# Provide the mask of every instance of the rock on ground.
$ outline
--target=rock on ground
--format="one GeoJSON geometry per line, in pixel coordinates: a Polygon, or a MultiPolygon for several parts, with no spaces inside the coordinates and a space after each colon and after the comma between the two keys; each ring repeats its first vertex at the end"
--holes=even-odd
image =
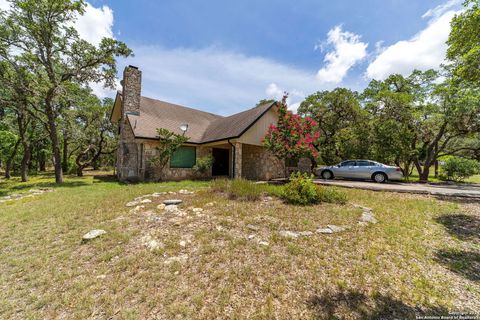
{"type": "Polygon", "coordinates": [[[104,230],[100,229],[95,229],[88,232],[84,235],[83,234],[82,240],[86,241],[94,239],[102,235],[108,233],[104,230]]]}
{"type": "Polygon", "coordinates": [[[370,223],[375,224],[378,222],[371,211],[364,211],[362,214],[362,215],[359,220],[359,222],[366,223],[370,223]]]}
{"type": "Polygon", "coordinates": [[[181,201],[183,200],[175,199],[170,199],[168,200],[164,200],[163,203],[164,204],[168,206],[169,205],[177,205],[183,202],[181,201]]]}
{"type": "Polygon", "coordinates": [[[333,233],[332,229],[328,228],[320,228],[315,231],[318,233],[327,234],[331,234],[333,233]]]}

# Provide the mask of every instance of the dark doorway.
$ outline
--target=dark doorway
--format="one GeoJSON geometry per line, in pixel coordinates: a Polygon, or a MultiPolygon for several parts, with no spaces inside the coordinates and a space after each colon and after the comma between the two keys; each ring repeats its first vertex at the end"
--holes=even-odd
{"type": "Polygon", "coordinates": [[[212,148],[212,154],[214,161],[212,168],[212,175],[215,176],[228,176],[229,174],[229,149],[212,148]]]}

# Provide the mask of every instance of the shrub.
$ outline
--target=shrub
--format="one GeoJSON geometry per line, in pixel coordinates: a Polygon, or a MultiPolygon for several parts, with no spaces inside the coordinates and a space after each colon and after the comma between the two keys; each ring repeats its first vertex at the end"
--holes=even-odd
{"type": "Polygon", "coordinates": [[[202,175],[208,172],[212,167],[214,159],[211,155],[206,155],[208,156],[198,158],[195,165],[194,165],[192,169],[193,169],[194,173],[201,175],[202,175]]]}
{"type": "Polygon", "coordinates": [[[346,194],[332,187],[318,187],[313,181],[313,176],[306,173],[303,174],[299,173],[293,173],[288,184],[283,187],[282,197],[287,203],[303,205],[313,204],[321,202],[344,204],[347,202],[346,194]]]}
{"type": "Polygon", "coordinates": [[[459,157],[449,157],[446,161],[443,167],[444,172],[447,180],[458,181],[456,182],[462,181],[471,176],[474,175],[480,171],[480,166],[478,161],[463,158],[459,157]]]}
{"type": "Polygon", "coordinates": [[[282,196],[285,201],[292,204],[297,204],[301,205],[314,204],[320,202],[319,189],[314,183],[312,176],[305,173],[304,174],[298,173],[293,173],[290,178],[290,182],[284,186],[284,188],[282,196]]]}

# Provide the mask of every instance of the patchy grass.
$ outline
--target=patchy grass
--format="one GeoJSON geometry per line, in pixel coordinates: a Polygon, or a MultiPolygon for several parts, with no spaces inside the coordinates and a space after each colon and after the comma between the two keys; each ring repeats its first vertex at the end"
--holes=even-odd
{"type": "Polygon", "coordinates": [[[120,184],[105,176],[88,176],[81,178],[68,178],[64,186],[54,186],[50,174],[32,178],[28,185],[0,180],[1,195],[28,191],[32,187],[55,187],[53,192],[0,204],[0,318],[10,319],[75,318],[169,319],[174,318],[246,318],[261,319],[336,318],[361,319],[414,317],[416,312],[445,313],[449,310],[480,311],[480,287],[478,279],[479,225],[479,205],[439,201],[429,197],[346,189],[349,201],[346,205],[326,204],[304,207],[287,205],[278,200],[238,201],[210,191],[209,182],[148,183],[132,185],[120,184]],[[315,235],[293,239],[279,237],[279,230],[312,231],[327,224],[348,225],[352,229],[330,235],[315,235]],[[136,197],[154,192],[177,191],[181,189],[194,190],[194,195],[163,195],[146,204],[144,209],[134,213],[124,205],[136,197]],[[185,201],[179,208],[189,214],[183,216],[163,213],[155,208],[158,203],[171,196],[185,201]],[[379,223],[364,228],[356,225],[362,210],[351,205],[358,204],[372,208],[379,223]],[[80,236],[92,229],[104,229],[108,234],[82,245],[80,236]],[[159,242],[159,247],[151,251],[142,243],[146,236],[159,242]],[[194,214],[190,207],[203,208],[202,212],[194,214]]]}

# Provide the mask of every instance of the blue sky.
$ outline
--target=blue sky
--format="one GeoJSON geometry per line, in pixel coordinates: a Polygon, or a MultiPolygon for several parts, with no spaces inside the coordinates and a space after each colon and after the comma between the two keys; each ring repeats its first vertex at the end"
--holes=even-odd
{"type": "MultiPolygon", "coordinates": [[[[450,20],[461,7],[461,0],[364,0],[360,1],[282,0],[273,1],[265,0],[220,1],[216,0],[88,0],[87,12],[75,25],[82,36],[95,44],[102,36],[112,36],[127,43],[134,51],[135,57],[119,60],[120,73],[127,64],[139,66],[143,73],[143,95],[226,115],[249,108],[262,98],[280,98],[283,91],[289,92],[291,109],[295,109],[304,97],[319,90],[327,90],[341,86],[361,91],[371,79],[382,79],[391,73],[409,74],[414,68],[424,69],[437,68],[444,60],[450,20]]],[[[112,95],[112,91],[107,91],[95,84],[94,91],[100,95],[112,95]]],[[[0,0],[1,7],[5,0],[0,0]]]]}

